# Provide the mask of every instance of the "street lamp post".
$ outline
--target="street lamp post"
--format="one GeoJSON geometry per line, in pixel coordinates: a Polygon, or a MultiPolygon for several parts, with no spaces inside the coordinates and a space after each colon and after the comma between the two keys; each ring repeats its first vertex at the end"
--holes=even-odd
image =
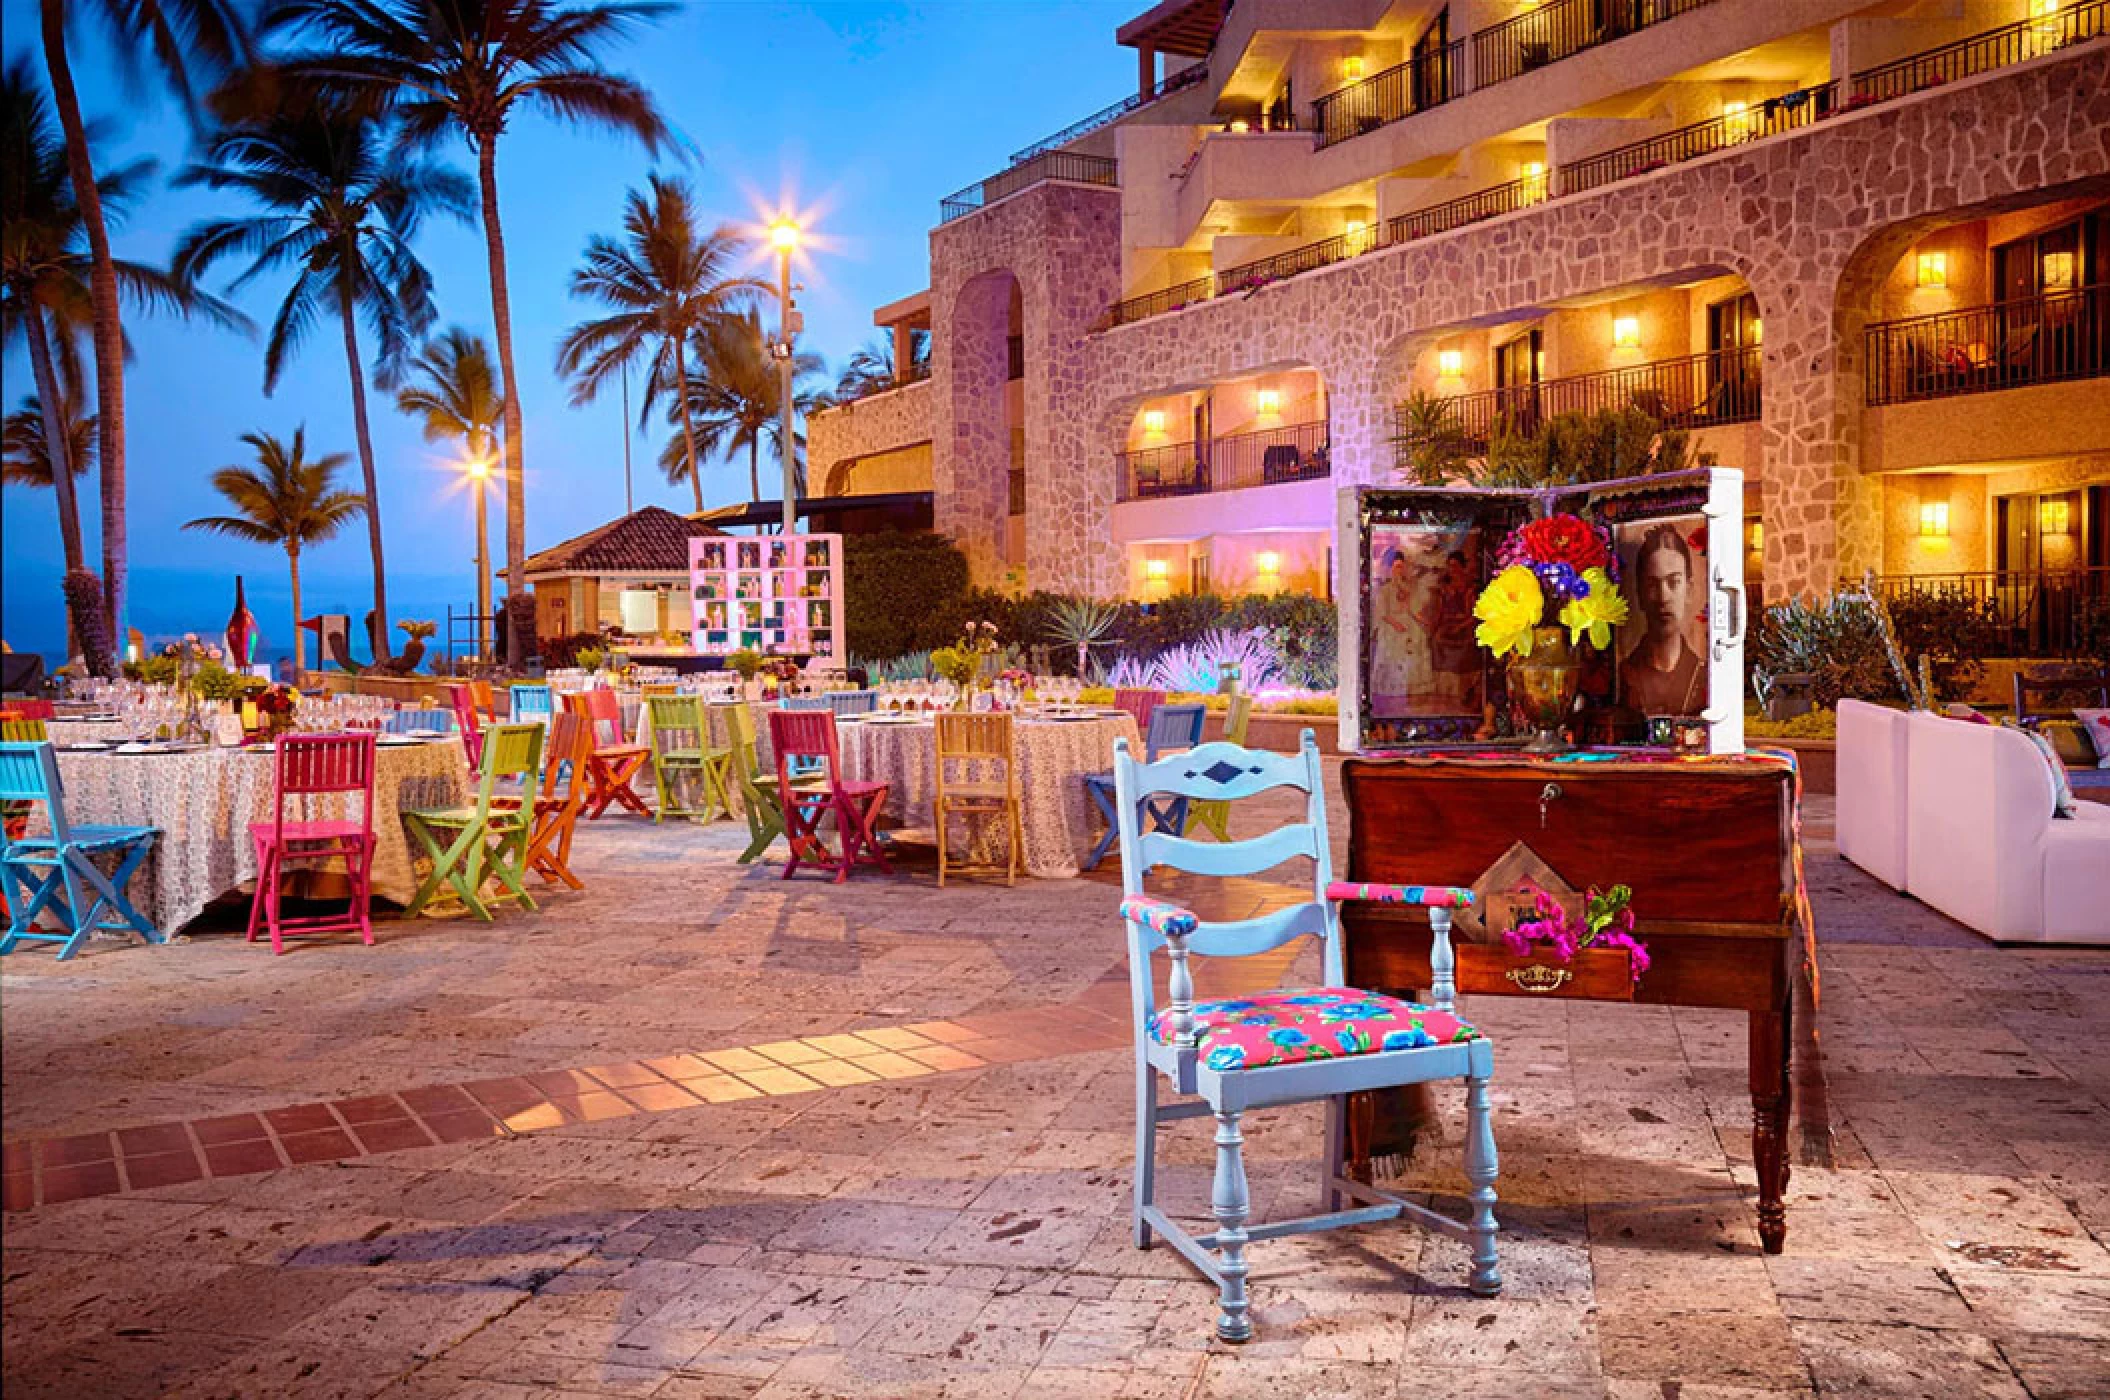
{"type": "Polygon", "coordinates": [[[491,468],[489,455],[479,455],[471,458],[467,464],[474,506],[477,630],[479,657],[488,662],[491,654],[491,573],[489,565],[486,499],[486,488],[491,468]]]}
{"type": "Polygon", "coordinates": [[[799,226],[789,218],[783,218],[770,225],[771,242],[779,256],[780,339],[772,350],[778,362],[780,402],[780,451],[783,474],[782,531],[786,536],[796,533],[793,382],[794,376],[793,348],[795,335],[800,328],[800,318],[793,305],[791,275],[792,256],[799,242],[799,226]]]}

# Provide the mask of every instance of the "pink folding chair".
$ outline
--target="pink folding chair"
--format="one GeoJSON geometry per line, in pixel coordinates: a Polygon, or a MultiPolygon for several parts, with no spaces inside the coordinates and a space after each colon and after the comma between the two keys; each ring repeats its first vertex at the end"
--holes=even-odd
{"type": "Polygon", "coordinates": [[[448,683],[445,689],[460,732],[470,767],[474,769],[480,767],[483,743],[483,723],[471,687],[463,683],[448,683]]]}
{"type": "Polygon", "coordinates": [[[256,941],[260,922],[267,925],[274,954],[282,953],[287,935],[356,931],[367,946],[375,942],[370,922],[371,870],[376,842],[373,830],[376,735],[363,733],[281,735],[275,746],[275,811],[272,821],[251,823],[250,831],[258,862],[258,881],[247,930],[247,941],[256,941]],[[288,862],[342,857],[351,889],[349,908],[345,912],[287,920],[281,913],[282,879],[288,862]],[[358,819],[308,819],[300,815],[310,795],[361,793],[361,811],[358,819]]]}
{"type": "Polygon", "coordinates": [[[1123,688],[1116,691],[1115,706],[1129,714],[1135,719],[1139,735],[1148,734],[1151,715],[1166,698],[1166,694],[1163,690],[1143,688],[1123,688]]]}
{"type": "Polygon", "coordinates": [[[888,783],[847,780],[842,777],[834,710],[779,710],[769,715],[779,792],[790,856],[782,876],[788,879],[802,863],[834,870],[836,883],[846,880],[854,864],[868,863],[891,875],[891,868],[879,843],[874,824],[890,790],[888,783]],[[820,824],[831,814],[835,820],[839,852],[831,853],[819,832],[820,824]],[[820,774],[808,772],[793,786],[793,760],[819,761],[820,774]]]}

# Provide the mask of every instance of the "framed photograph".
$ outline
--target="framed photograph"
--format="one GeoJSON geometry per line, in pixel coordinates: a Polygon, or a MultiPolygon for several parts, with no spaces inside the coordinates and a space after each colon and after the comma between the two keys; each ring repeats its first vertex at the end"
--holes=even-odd
{"type": "Polygon", "coordinates": [[[1694,513],[1622,522],[1612,528],[1630,618],[1616,636],[1618,700],[1645,716],[1699,717],[1707,708],[1709,698],[1708,517],[1694,513]]]}
{"type": "Polygon", "coordinates": [[[1375,524],[1370,530],[1365,667],[1370,718],[1384,720],[1426,716],[1479,715],[1485,702],[1484,658],[1475,643],[1473,607],[1482,576],[1483,532],[1477,525],[1375,524]]]}

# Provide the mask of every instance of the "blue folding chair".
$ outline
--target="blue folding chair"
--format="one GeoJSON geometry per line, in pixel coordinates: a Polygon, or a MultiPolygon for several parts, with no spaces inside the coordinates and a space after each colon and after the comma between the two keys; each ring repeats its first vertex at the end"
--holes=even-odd
{"type": "MultiPolygon", "coordinates": [[[[1201,743],[1206,711],[1201,703],[1159,704],[1151,712],[1145,735],[1147,762],[1154,763],[1167,753],[1194,748],[1201,743]]],[[[1107,828],[1082,867],[1094,870],[1119,838],[1119,824],[1113,771],[1084,776],[1088,794],[1107,822],[1107,828]]],[[[1187,823],[1189,798],[1176,795],[1162,802],[1146,792],[1138,808],[1138,821],[1147,821],[1153,830],[1173,835],[1183,835],[1187,823]]]]}
{"type": "Polygon", "coordinates": [[[0,878],[8,887],[9,921],[0,954],[11,953],[24,940],[60,943],[59,960],[73,957],[92,932],[133,930],[148,944],[163,944],[166,936],[127,899],[124,888],[145,858],[158,832],[158,828],[73,824],[67,819],[55,751],[51,743],[0,742],[0,801],[38,803],[45,806],[50,833],[10,840],[0,847],[0,878]],[[68,925],[64,933],[36,930],[35,919],[48,908],[68,925]],[[109,852],[117,855],[115,869],[107,876],[92,857],[109,852]],[[104,920],[106,907],[117,921],[104,920]]]}
{"type": "Polygon", "coordinates": [[[838,717],[876,712],[878,696],[876,690],[862,689],[831,692],[822,697],[838,717]]]}
{"type": "Polygon", "coordinates": [[[383,723],[387,732],[400,734],[421,731],[452,732],[457,724],[452,710],[427,708],[423,709],[402,709],[389,714],[383,723]]]}
{"type": "Polygon", "coordinates": [[[554,700],[551,687],[546,684],[512,684],[510,688],[510,723],[550,723],[554,714],[554,700]]]}

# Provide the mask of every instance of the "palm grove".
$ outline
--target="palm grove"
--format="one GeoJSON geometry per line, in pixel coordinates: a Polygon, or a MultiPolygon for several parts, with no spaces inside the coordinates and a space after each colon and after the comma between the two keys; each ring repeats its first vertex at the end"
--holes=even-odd
{"type": "MultiPolygon", "coordinates": [[[[613,0],[571,8],[538,0],[280,0],[257,11],[239,0],[39,0],[44,83],[25,56],[9,58],[0,85],[0,179],[5,337],[25,349],[35,388],[4,421],[6,481],[54,490],[66,566],[64,592],[73,649],[100,675],[114,670],[127,581],[125,323],[138,314],[194,317],[260,337],[267,394],[296,355],[339,354],[351,410],[359,489],[339,487],[345,453],[309,452],[304,436],[245,435],[254,465],[219,469],[211,480],[233,512],[194,526],[285,550],[298,589],[298,551],[362,520],[372,557],[374,653],[385,656],[390,632],[379,487],[368,398],[383,391],[433,439],[494,465],[503,489],[508,642],[516,664],[533,650],[533,606],[519,580],[526,551],[525,438],[498,179],[504,135],[530,114],[633,141],[655,156],[677,144],[650,92],[603,65],[615,43],[671,8],[654,0],[613,0]],[[225,196],[225,207],[182,237],[167,266],[116,258],[109,230],[158,180],[150,162],[112,163],[76,92],[70,56],[99,40],[167,89],[193,124],[195,159],[173,179],[225,196]],[[416,250],[419,231],[436,219],[478,224],[485,242],[491,340],[455,326],[436,332],[440,291],[416,250]],[[92,469],[100,505],[100,578],[88,556],[76,490],[92,469]],[[473,176],[449,163],[467,147],[473,176]],[[233,303],[253,296],[255,325],[233,303]]],[[[702,507],[701,463],[744,456],[758,497],[761,449],[796,460],[803,444],[779,441],[779,382],[765,342],[766,284],[742,273],[752,249],[741,230],[703,220],[685,181],[657,174],[627,198],[618,235],[590,238],[569,287],[594,313],[561,337],[555,357],[579,404],[636,370],[643,386],[641,420],[666,426],[662,470],[702,507]]],[[[854,356],[838,392],[862,393],[885,376],[883,350],[854,356]]],[[[801,385],[793,404],[803,414],[829,397],[801,385]]],[[[818,359],[798,356],[795,383],[818,375],[818,359]]]]}

